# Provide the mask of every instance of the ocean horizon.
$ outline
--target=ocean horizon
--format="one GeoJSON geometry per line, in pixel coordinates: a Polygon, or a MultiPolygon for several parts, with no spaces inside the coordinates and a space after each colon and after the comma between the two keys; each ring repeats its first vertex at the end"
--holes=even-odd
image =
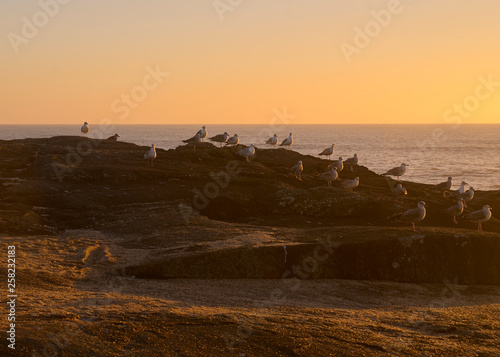
{"type": "MultiPolygon", "coordinates": [[[[433,184],[445,181],[449,175],[454,178],[454,187],[458,187],[461,181],[465,181],[477,190],[500,190],[500,185],[497,180],[500,174],[500,146],[497,141],[500,136],[500,124],[463,124],[459,125],[441,124],[279,124],[272,125],[245,124],[207,124],[208,137],[227,131],[229,135],[238,134],[242,145],[254,144],[258,148],[269,148],[263,143],[276,132],[281,142],[292,131],[295,140],[291,149],[306,155],[315,156],[325,148],[332,144],[336,145],[332,159],[342,158],[347,159],[357,153],[360,159],[360,164],[379,174],[404,162],[409,165],[408,171],[403,180],[433,184]]],[[[158,148],[168,150],[184,144],[182,140],[193,136],[202,125],[190,124],[170,124],[120,125],[104,127],[90,123],[90,138],[105,138],[116,133],[120,134],[120,140],[145,146],[149,146],[154,143],[158,148]]],[[[9,140],[31,138],[45,138],[64,135],[79,136],[81,124],[63,124],[33,125],[0,125],[0,140],[9,140]]]]}

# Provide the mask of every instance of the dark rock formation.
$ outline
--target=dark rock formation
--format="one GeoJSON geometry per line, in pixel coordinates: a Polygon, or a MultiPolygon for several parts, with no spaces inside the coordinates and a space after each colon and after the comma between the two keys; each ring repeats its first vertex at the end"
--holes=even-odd
{"type": "MultiPolygon", "coordinates": [[[[187,247],[180,256],[166,251],[142,264],[128,268],[128,274],[149,278],[198,277],[281,278],[286,271],[301,263],[319,245],[314,226],[343,235],[328,257],[308,278],[386,279],[400,281],[441,282],[445,279],[471,284],[499,284],[499,260],[500,222],[495,218],[484,224],[485,233],[477,233],[475,224],[461,222],[458,227],[439,211],[453,204],[452,200],[424,191],[431,186],[417,183],[403,182],[409,193],[402,206],[396,203],[392,191],[394,181],[382,177],[362,166],[355,167],[353,173],[347,168],[340,173],[340,178],[360,177],[360,185],[352,193],[340,188],[338,184],[328,187],[316,176],[325,171],[330,161],[283,149],[256,149],[256,154],[248,163],[234,154],[243,146],[218,148],[209,143],[198,144],[195,151],[190,144],[166,151],[159,148],[154,167],[147,167],[142,155],[150,148],[119,141],[93,140],[80,137],[55,137],[47,139],[0,141],[0,232],[4,234],[57,234],[69,229],[93,229],[118,237],[134,235],[150,240],[148,245],[175,249],[179,236],[187,247]],[[222,249],[197,250],[197,245],[208,233],[224,237],[222,226],[208,227],[204,218],[227,222],[229,226],[250,231],[259,227],[274,227],[294,233],[281,239],[279,245],[270,243],[248,247],[229,243],[222,249]],[[415,234],[403,225],[386,221],[386,216],[414,207],[421,199],[428,203],[428,214],[415,234]],[[303,181],[298,181],[289,169],[300,159],[304,164],[303,181]],[[285,264],[283,244],[287,246],[288,256],[285,264]],[[307,239],[290,238],[305,235],[307,239]]],[[[471,211],[489,203],[494,213],[500,211],[500,191],[479,192],[466,210],[471,211]]]]}

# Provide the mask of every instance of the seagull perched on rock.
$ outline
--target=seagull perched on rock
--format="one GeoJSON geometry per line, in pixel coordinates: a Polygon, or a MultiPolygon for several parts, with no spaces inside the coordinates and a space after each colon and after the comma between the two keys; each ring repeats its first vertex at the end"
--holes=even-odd
{"type": "Polygon", "coordinates": [[[354,157],[346,159],[344,162],[345,167],[346,166],[350,166],[351,167],[351,171],[354,171],[353,167],[358,165],[359,159],[358,160],[358,156],[355,152],[354,157]]]}
{"type": "Polygon", "coordinates": [[[303,169],[303,165],[302,161],[298,161],[291,169],[291,170],[295,175],[298,180],[302,180],[301,176],[303,169]]]}
{"type": "Polygon", "coordinates": [[[197,150],[196,149],[196,145],[202,141],[199,133],[198,132],[195,136],[189,139],[185,140],[182,141],[189,144],[193,144],[193,151],[197,150]]]}
{"type": "Polygon", "coordinates": [[[452,176],[448,177],[447,181],[440,183],[432,187],[431,190],[441,191],[442,192],[444,197],[446,197],[446,192],[450,190],[452,186],[452,176]]]}
{"type": "Polygon", "coordinates": [[[89,124],[86,122],[85,121],[82,127],[81,126],[81,131],[86,137],[90,130],[89,124]]]}
{"type": "Polygon", "coordinates": [[[332,167],[330,170],[319,175],[319,179],[320,179],[326,182],[328,186],[331,186],[331,182],[336,180],[338,177],[338,173],[336,167],[332,167]]]}
{"type": "Polygon", "coordinates": [[[251,145],[247,148],[242,149],[238,151],[237,152],[236,154],[241,156],[245,158],[247,162],[249,161],[249,157],[253,156],[255,153],[255,149],[253,144],[249,144],[251,145]]]}
{"type": "Polygon", "coordinates": [[[151,167],[153,167],[154,166],[153,161],[156,157],[157,155],[155,147],[155,144],[152,144],[150,150],[144,154],[144,159],[146,160],[147,164],[148,167],[151,160],[151,167]]]}
{"type": "Polygon", "coordinates": [[[384,176],[396,176],[398,179],[399,181],[399,177],[404,175],[406,173],[408,164],[403,163],[398,167],[396,167],[389,170],[385,173],[381,175],[384,176]]]}
{"type": "Polygon", "coordinates": [[[417,208],[414,208],[401,213],[398,213],[392,216],[388,217],[388,220],[394,220],[394,221],[410,223],[412,224],[413,231],[415,231],[415,223],[419,223],[425,218],[426,214],[426,203],[423,201],[419,201],[417,208]]]}
{"type": "Polygon", "coordinates": [[[341,187],[350,191],[351,191],[359,185],[359,177],[357,177],[353,179],[345,179],[340,182],[341,187]]]}
{"type": "Polygon", "coordinates": [[[398,183],[394,189],[394,194],[395,194],[397,198],[396,197],[397,202],[400,198],[402,204],[404,199],[404,198],[407,194],[407,191],[405,187],[403,187],[401,183],[398,183]]]}
{"type": "Polygon", "coordinates": [[[449,196],[453,196],[463,194],[465,191],[465,185],[467,185],[467,182],[463,181],[462,180],[460,187],[456,190],[450,193],[449,196]]]}
{"type": "Polygon", "coordinates": [[[459,219],[476,223],[478,223],[478,231],[482,231],[482,224],[490,219],[492,215],[491,211],[491,207],[489,205],[485,205],[482,210],[478,210],[470,213],[463,216],[459,217],[459,219]]]}
{"type": "Polygon", "coordinates": [[[464,203],[462,198],[459,198],[457,203],[458,204],[443,210],[441,212],[453,217],[453,223],[458,224],[456,217],[463,213],[464,207],[464,203]]]}
{"type": "Polygon", "coordinates": [[[229,137],[229,134],[226,132],[222,133],[224,134],[219,134],[215,136],[210,138],[209,140],[216,142],[217,142],[220,144],[220,148],[224,142],[225,144],[229,137]]]}
{"type": "Polygon", "coordinates": [[[229,138],[228,139],[225,146],[232,145],[236,146],[239,142],[239,138],[238,134],[234,134],[234,136],[229,138]]]}
{"type": "Polygon", "coordinates": [[[464,201],[464,206],[467,207],[467,203],[469,202],[473,199],[475,191],[473,187],[470,187],[469,190],[468,190],[461,194],[453,194],[452,197],[455,198],[462,198],[464,201]]]}
{"type": "Polygon", "coordinates": [[[288,150],[289,148],[293,143],[293,134],[291,133],[289,133],[289,136],[285,139],[284,139],[280,145],[281,146],[286,146],[288,150]]]}
{"type": "Polygon", "coordinates": [[[205,126],[202,126],[202,129],[201,129],[192,137],[188,139],[182,141],[185,143],[188,143],[193,141],[198,133],[202,142],[203,140],[207,135],[208,133],[205,126]]]}
{"type": "Polygon", "coordinates": [[[331,146],[325,149],[320,153],[318,155],[322,156],[320,155],[327,156],[329,160],[330,158],[330,157],[333,153],[335,148],[335,144],[332,144],[331,146]]]}
{"type": "Polygon", "coordinates": [[[117,141],[119,140],[117,139],[121,137],[117,134],[116,134],[112,136],[107,138],[107,140],[112,141],[117,141]]]}
{"type": "Polygon", "coordinates": [[[327,169],[331,169],[332,167],[336,167],[338,173],[340,173],[344,168],[343,160],[342,157],[339,157],[339,159],[335,161],[327,167],[329,168],[327,169]]]}
{"type": "Polygon", "coordinates": [[[468,183],[464,181],[463,182],[462,180],[461,185],[458,190],[457,190],[459,194],[461,194],[465,192],[465,185],[469,184],[468,183]]]}
{"type": "Polygon", "coordinates": [[[278,143],[278,138],[277,134],[274,134],[273,137],[269,138],[265,143],[266,144],[274,146],[278,143]]]}

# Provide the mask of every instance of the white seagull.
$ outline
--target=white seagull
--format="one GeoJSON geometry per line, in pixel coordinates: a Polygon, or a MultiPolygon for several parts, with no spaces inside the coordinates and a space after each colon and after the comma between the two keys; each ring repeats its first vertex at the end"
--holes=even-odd
{"type": "Polygon", "coordinates": [[[458,225],[458,220],[457,222],[456,217],[463,213],[464,207],[464,203],[462,198],[459,198],[457,204],[458,205],[455,205],[446,209],[442,210],[441,213],[444,213],[450,216],[453,216],[453,222],[458,225]]]}
{"type": "Polygon", "coordinates": [[[202,126],[202,129],[201,129],[192,137],[188,139],[182,141],[186,143],[191,142],[195,139],[196,135],[199,134],[201,140],[203,141],[203,140],[207,135],[208,133],[205,126],[202,126]]]}
{"type": "Polygon", "coordinates": [[[351,171],[354,171],[353,166],[357,166],[359,161],[358,156],[355,152],[354,157],[346,159],[344,162],[344,165],[347,166],[351,166],[351,171]]]}
{"type": "Polygon", "coordinates": [[[121,137],[117,134],[116,134],[112,136],[107,138],[107,140],[114,141],[118,141],[118,137],[119,138],[121,137]]]}
{"type": "Polygon", "coordinates": [[[201,142],[201,138],[199,133],[198,132],[195,136],[189,139],[185,140],[182,141],[189,144],[193,144],[193,151],[197,150],[196,149],[196,145],[201,142]]]}
{"type": "Polygon", "coordinates": [[[407,191],[405,187],[403,187],[401,183],[398,183],[395,188],[394,190],[394,194],[397,196],[396,201],[401,200],[401,205],[403,202],[404,198],[407,194],[407,191]]]}
{"type": "Polygon", "coordinates": [[[331,182],[336,180],[338,177],[338,173],[336,169],[336,167],[332,167],[331,170],[330,170],[319,175],[319,179],[320,179],[326,182],[328,186],[331,186],[331,182]]]}
{"type": "Polygon", "coordinates": [[[325,149],[320,153],[318,155],[322,156],[320,155],[327,156],[329,160],[330,158],[330,157],[333,153],[335,148],[335,144],[332,144],[331,146],[325,149]]]}
{"type": "Polygon", "coordinates": [[[398,213],[392,216],[388,217],[388,220],[392,220],[396,221],[401,222],[411,223],[414,231],[415,231],[415,223],[421,222],[425,218],[426,214],[426,204],[424,201],[420,201],[417,207],[406,211],[402,213],[398,213]]]}
{"type": "Polygon", "coordinates": [[[291,133],[289,133],[289,136],[285,139],[284,139],[280,145],[281,146],[286,146],[288,150],[289,148],[293,143],[293,134],[291,133]]]}
{"type": "Polygon", "coordinates": [[[431,190],[441,191],[442,192],[444,197],[446,197],[446,192],[450,190],[452,186],[452,176],[448,177],[447,181],[440,183],[432,187],[431,190]]]}
{"type": "Polygon", "coordinates": [[[85,124],[81,127],[81,131],[85,136],[89,133],[90,129],[89,124],[86,122],[83,123],[85,124]]]}
{"type": "Polygon", "coordinates": [[[353,179],[345,179],[340,182],[341,187],[350,191],[359,186],[359,177],[357,177],[353,179]]]}
{"type": "Polygon", "coordinates": [[[456,194],[452,195],[452,197],[457,198],[463,198],[465,207],[467,207],[467,202],[469,202],[473,199],[475,190],[474,189],[473,187],[470,187],[469,190],[468,190],[461,194],[456,194]]]}
{"type": "Polygon", "coordinates": [[[331,169],[332,167],[336,167],[338,172],[340,173],[344,168],[343,160],[342,157],[339,157],[339,159],[335,161],[327,167],[329,168],[327,169],[331,169]]]}
{"type": "Polygon", "coordinates": [[[482,231],[482,224],[490,219],[492,215],[491,211],[491,207],[489,205],[485,205],[482,210],[478,210],[470,213],[461,217],[459,217],[459,219],[476,223],[478,223],[478,231],[482,231]]]}
{"type": "Polygon", "coordinates": [[[278,143],[278,138],[277,134],[274,134],[273,137],[269,138],[265,143],[266,144],[274,146],[278,143]]]}
{"type": "Polygon", "coordinates": [[[251,145],[247,148],[242,149],[238,151],[237,152],[236,154],[241,156],[245,158],[247,162],[249,161],[249,157],[253,156],[255,153],[255,149],[253,144],[249,144],[251,145]]]}
{"type": "Polygon", "coordinates": [[[408,164],[402,163],[401,166],[393,168],[387,171],[386,173],[382,174],[382,176],[387,176],[385,175],[392,176],[396,176],[399,180],[399,177],[404,175],[406,173],[408,164]]]}
{"type": "Polygon", "coordinates": [[[302,180],[301,175],[303,170],[303,166],[302,161],[298,161],[291,169],[292,171],[295,175],[298,180],[302,180]]]}
{"type": "Polygon", "coordinates": [[[151,161],[151,167],[153,167],[153,161],[156,157],[157,156],[155,146],[155,144],[152,144],[151,149],[150,147],[149,151],[144,154],[144,159],[147,160],[147,166],[149,166],[149,161],[151,161]]]}
{"type": "Polygon", "coordinates": [[[465,192],[465,185],[469,184],[468,183],[464,181],[462,181],[460,187],[456,190],[450,193],[449,196],[454,196],[462,194],[465,192]]]}
{"type": "Polygon", "coordinates": [[[229,134],[226,132],[222,133],[224,134],[219,134],[215,136],[210,138],[209,140],[216,142],[217,142],[220,144],[220,148],[224,142],[225,144],[229,137],[229,134]]]}
{"type": "Polygon", "coordinates": [[[236,146],[239,142],[239,138],[238,134],[234,134],[234,136],[229,138],[228,139],[225,146],[232,145],[236,146]]]}
{"type": "Polygon", "coordinates": [[[465,185],[469,184],[468,183],[464,181],[463,182],[462,180],[461,185],[458,190],[458,193],[461,194],[465,192],[465,185]]]}

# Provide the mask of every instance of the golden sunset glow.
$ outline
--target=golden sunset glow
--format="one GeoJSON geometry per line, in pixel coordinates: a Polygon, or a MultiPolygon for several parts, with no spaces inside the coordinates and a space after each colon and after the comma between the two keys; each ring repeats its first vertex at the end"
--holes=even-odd
{"type": "Polygon", "coordinates": [[[444,114],[455,105],[464,106],[464,114],[458,114],[464,123],[500,123],[500,43],[497,38],[500,31],[500,2],[491,0],[477,2],[435,1],[264,1],[216,1],[70,1],[42,0],[38,2],[0,2],[2,23],[0,104],[2,108],[1,124],[55,124],[97,122],[104,118],[120,124],[269,123],[273,108],[285,106],[296,115],[293,124],[386,123],[447,123],[444,114]],[[491,77],[490,89],[477,99],[476,88],[491,77]],[[357,28],[369,33],[362,43],[365,48],[356,47],[357,28]],[[157,82],[147,76],[155,69],[167,74],[157,82]],[[32,22],[44,23],[42,12],[49,13],[45,26],[36,27],[32,22]],[[344,49],[355,47],[348,59],[344,49]],[[136,89],[146,81],[149,90],[136,89]]]}

